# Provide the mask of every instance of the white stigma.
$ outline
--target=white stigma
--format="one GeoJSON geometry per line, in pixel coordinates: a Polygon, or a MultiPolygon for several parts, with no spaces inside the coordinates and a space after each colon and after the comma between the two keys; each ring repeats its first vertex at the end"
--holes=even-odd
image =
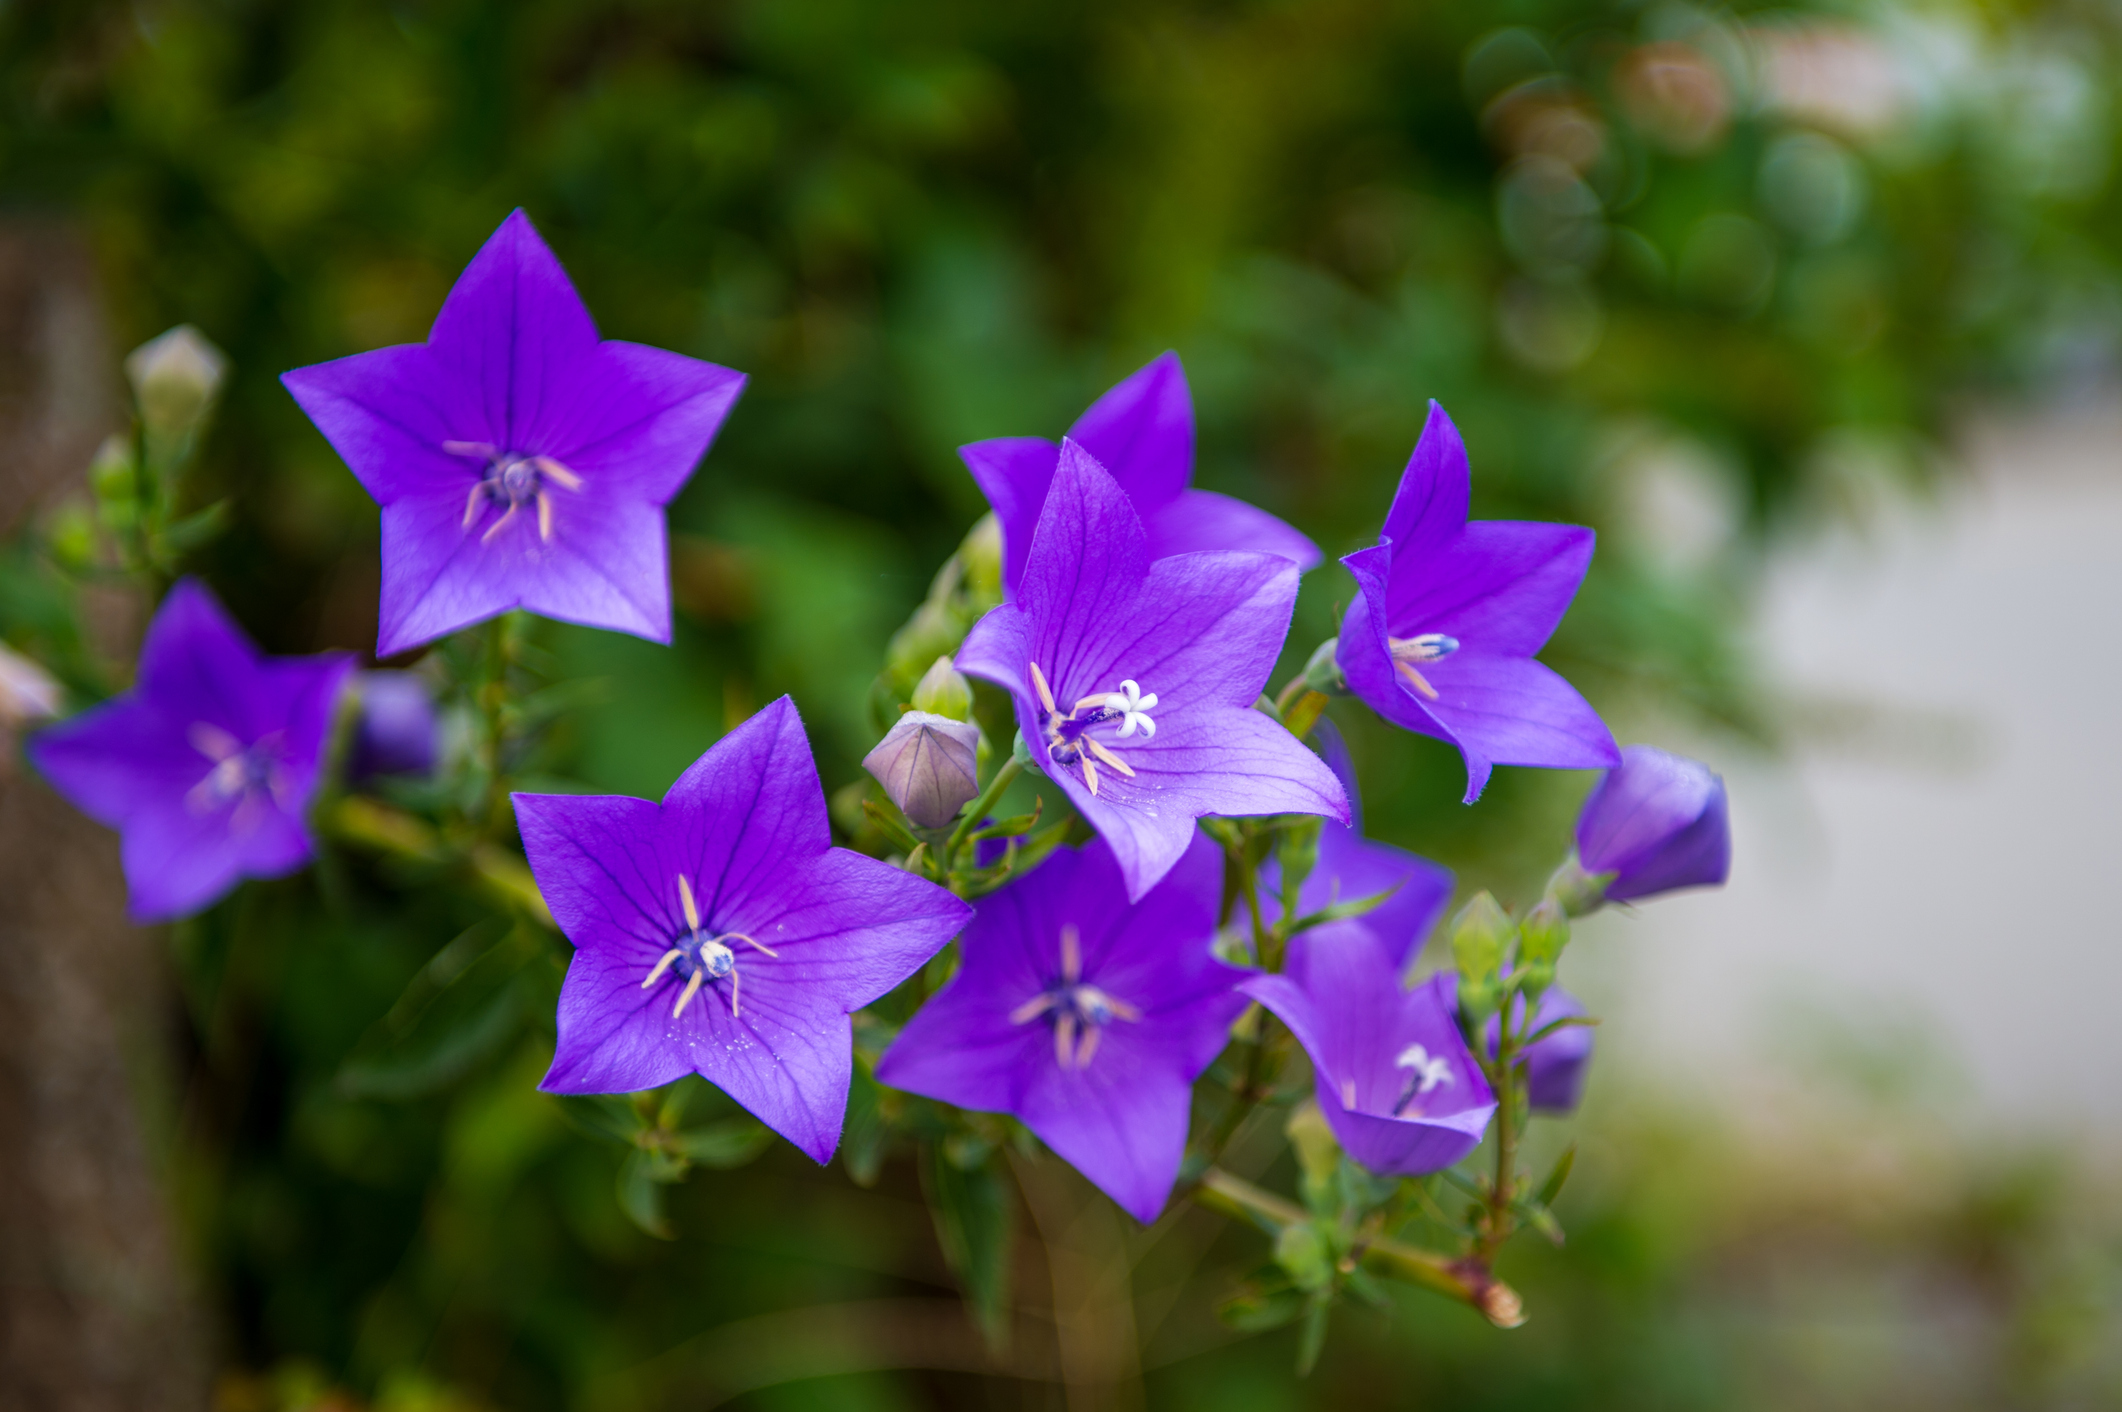
{"type": "Polygon", "coordinates": [[[1143,694],[1136,681],[1129,679],[1121,682],[1119,691],[1107,694],[1104,699],[1105,710],[1120,713],[1122,719],[1118,735],[1123,738],[1134,735],[1138,727],[1145,738],[1155,734],[1155,723],[1147,713],[1158,705],[1158,697],[1155,693],[1143,694]]]}
{"type": "Polygon", "coordinates": [[[1411,1082],[1418,1083],[1413,1096],[1425,1095],[1440,1085],[1450,1085],[1455,1082],[1446,1057],[1441,1054],[1432,1056],[1421,1044],[1411,1044],[1395,1060],[1395,1067],[1414,1070],[1411,1082]]]}
{"type": "Polygon", "coordinates": [[[1157,725],[1147,712],[1159,704],[1156,693],[1143,693],[1135,680],[1123,680],[1118,691],[1096,693],[1078,699],[1065,713],[1061,710],[1038,663],[1028,662],[1029,677],[1043,709],[1043,727],[1051,761],[1057,765],[1081,764],[1085,786],[1094,797],[1099,793],[1099,763],[1131,779],[1137,772],[1104,743],[1087,734],[1090,727],[1120,722],[1115,738],[1127,738],[1139,733],[1144,740],[1153,736],[1157,725]]]}

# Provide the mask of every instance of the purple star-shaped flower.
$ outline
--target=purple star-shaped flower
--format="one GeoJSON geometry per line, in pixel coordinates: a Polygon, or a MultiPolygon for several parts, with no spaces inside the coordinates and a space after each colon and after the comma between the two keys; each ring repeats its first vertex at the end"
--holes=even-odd
{"type": "Polygon", "coordinates": [[[86,814],[120,831],[131,917],[143,923],[196,912],[245,877],[277,877],[303,866],[314,852],[304,816],[316,788],[338,698],[355,664],[347,653],[283,659],[260,654],[204,586],[187,578],[172,589],[147,629],[135,689],[35,736],[28,755],[56,789],[86,814]]]}
{"type": "Polygon", "coordinates": [[[1598,769],[1619,759],[1608,728],[1572,686],[1533,657],[1560,623],[1590,563],[1595,535],[1587,528],[1537,522],[1467,521],[1471,477],[1463,441],[1442,408],[1432,403],[1427,424],[1402,477],[1377,546],[1343,557],[1360,590],[1344,617],[1337,658],[1350,688],[1388,721],[1457,745],[1468,767],[1467,803],[1479,798],[1495,764],[1598,769]]]}
{"type": "Polygon", "coordinates": [[[424,344],[394,346],[292,371],[281,380],[382,508],[382,581],[378,654],[397,653],[513,608],[669,642],[670,602],[663,508],[686,482],[742,389],[743,374],[677,354],[624,341],[603,341],[559,263],[520,210],[509,217],[458,278],[424,344]]]}
{"type": "Polygon", "coordinates": [[[1419,1175],[1451,1166],[1476,1147],[1496,1108],[1494,1096],[1461,1035],[1456,1020],[1456,977],[1443,972],[1406,991],[1400,987],[1398,968],[1377,941],[1359,933],[1319,939],[1292,952],[1287,974],[1253,976],[1241,988],[1285,1022],[1313,1060],[1316,1100],[1344,1150],[1362,1166],[1379,1173],[1419,1175]]]}
{"type": "MultiPolygon", "coordinates": [[[[1151,559],[1198,550],[1245,550],[1276,554],[1306,571],[1320,562],[1320,552],[1309,540],[1281,520],[1230,496],[1189,488],[1194,458],[1194,428],[1190,394],[1177,353],[1167,352],[1107,391],[1071,428],[1067,436],[1104,465],[1127,494],[1145,525],[1151,559]]],[[[1046,438],[1016,437],[983,441],[961,447],[959,454],[997,515],[1003,538],[1005,596],[1015,598],[1058,461],[1058,447],[1046,438]]]]}
{"type": "Polygon", "coordinates": [[[982,900],[964,936],[960,971],[908,1024],[877,1066],[879,1082],[970,1109],[1014,1113],[1051,1148],[1140,1221],[1153,1222],[1171,1191],[1185,1148],[1192,1081],[1216,1058],[1246,1001],[1233,987],[1245,974],[1212,958],[1211,947],[1221,892],[1222,853],[1204,834],[1161,882],[1133,904],[1114,851],[1102,840],[1054,853],[1039,867],[982,900]]]}
{"type": "Polygon", "coordinates": [[[656,803],[620,796],[514,795],[523,842],[542,895],[575,949],[561,992],[556,1057],[540,1087],[561,1094],[628,1092],[654,1088],[696,1071],[822,1164],[839,1140],[851,1075],[851,1012],[895,987],[934,954],[971,916],[969,907],[939,887],[830,842],[825,800],[794,703],[784,696],[717,742],[656,803]]]}
{"type": "Polygon", "coordinates": [[[1083,448],[1065,441],[1014,602],[995,607],[974,626],[957,655],[957,668],[1010,690],[1034,761],[1111,844],[1133,897],[1140,899],[1187,850],[1199,816],[1306,812],[1346,818],[1346,797],[1329,768],[1277,723],[1253,709],[1287,633],[1300,571],[1295,563],[1269,554],[1206,550],[1152,560],[1143,523],[1120,486],[1083,448]]]}
{"type": "MultiPolygon", "coordinates": [[[[1292,938],[1293,947],[1309,946],[1316,940],[1352,933],[1369,935],[1384,946],[1396,969],[1403,969],[1453,894],[1453,874],[1447,868],[1400,848],[1368,840],[1362,834],[1360,797],[1353,767],[1345,743],[1331,721],[1320,720],[1310,738],[1345,789],[1350,809],[1350,822],[1345,826],[1326,820],[1321,828],[1315,865],[1299,890],[1298,915],[1312,914],[1331,905],[1390,892],[1391,896],[1367,913],[1314,927],[1292,938]]],[[[1280,893],[1280,863],[1271,855],[1259,869],[1260,889],[1272,912],[1280,893]]]]}
{"type": "Polygon", "coordinates": [[[1580,868],[1590,874],[1613,873],[1602,894],[1606,900],[1623,901],[1691,887],[1722,885],[1728,877],[1731,854],[1727,799],[1723,780],[1701,763],[1645,745],[1632,745],[1621,752],[1620,764],[1604,776],[1586,799],[1576,830],[1580,868]]]}

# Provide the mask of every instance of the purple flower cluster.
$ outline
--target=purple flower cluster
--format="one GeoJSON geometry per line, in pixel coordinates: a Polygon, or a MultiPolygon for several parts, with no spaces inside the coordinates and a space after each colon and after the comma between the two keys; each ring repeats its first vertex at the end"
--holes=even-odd
{"type": "MultiPolygon", "coordinates": [[[[1453,978],[1404,979],[1454,885],[1447,869],[1364,836],[1350,756],[1328,722],[1309,749],[1258,703],[1288,632],[1299,581],[1320,552],[1276,517],[1192,485],[1194,432],[1185,373],[1167,353],[1105,393],[1058,442],[1010,437],[960,449],[1002,528],[1004,600],[970,629],[954,665],[1010,694],[1026,758],[1096,832],[971,905],[914,873],[832,844],[822,785],[795,705],[785,696],[713,744],[658,802],[616,796],[514,795],[531,873],[573,952],[561,993],[549,1092],[629,1093],[699,1073],[821,1163],[837,1146],[852,1075],[852,1013],[907,981],[957,936],[957,970],[900,1031],[876,1067],[880,1082],[964,1108],[1012,1115],[1141,1221],[1157,1217],[1182,1169],[1192,1088],[1252,1002],[1277,1015],[1310,1057],[1318,1105],[1346,1152],[1377,1173],[1422,1174],[1460,1161],[1481,1139],[1498,1103],[1460,1028],[1453,978]],[[1199,818],[1323,815],[1312,871],[1286,900],[1272,859],[1257,878],[1276,926],[1366,898],[1376,905],[1296,932],[1280,975],[1217,960],[1228,860],[1199,818]]],[[[560,265],[519,210],[482,247],[448,296],[427,340],[288,372],[284,384],[382,507],[379,654],[399,653],[513,608],[668,642],[671,623],[663,508],[686,482],[743,388],[742,374],[662,350],[602,339],[560,265]]],[[[1359,589],[1342,626],[1337,662],[1352,690],[1388,721],[1457,745],[1473,801],[1497,764],[1609,769],[1579,822],[1577,881],[1593,904],[1723,880],[1730,856],[1723,784],[1700,765],[1639,746],[1620,753],[1592,707],[1535,657],[1572,601],[1593,553],[1586,528],[1467,520],[1471,472],[1455,426],[1434,406],[1374,546],[1344,559],[1359,589]]],[[[37,736],[31,757],[79,807],[120,830],[133,914],[144,921],[195,911],[244,878],[285,874],[312,856],[307,822],[351,660],[261,656],[198,583],[175,587],[149,630],[135,690],[37,736]]],[[[915,826],[941,832],[981,793],[975,725],[910,710],[864,762],[915,826]]],[[[435,707],[420,676],[364,673],[348,746],[349,777],[435,769],[435,707]]],[[[1534,1107],[1573,1107],[1591,1051],[1590,1030],[1570,1026],[1545,1037],[1523,1056],[1534,1107]]],[[[1532,1025],[1583,1014],[1575,1000],[1547,988],[1532,1025]]]]}

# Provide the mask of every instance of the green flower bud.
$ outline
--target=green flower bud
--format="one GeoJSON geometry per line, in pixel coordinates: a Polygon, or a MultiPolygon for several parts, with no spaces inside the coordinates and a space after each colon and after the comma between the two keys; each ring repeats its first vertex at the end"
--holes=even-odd
{"type": "Polygon", "coordinates": [[[1500,1008],[1499,974],[1516,930],[1507,913],[1486,890],[1470,900],[1453,921],[1451,935],[1452,952],[1460,978],[1459,996],[1462,1013],[1477,1024],[1500,1008]]]}
{"type": "Polygon", "coordinates": [[[970,720],[972,702],[971,688],[967,679],[955,671],[950,656],[938,656],[921,678],[912,695],[911,704],[916,710],[946,717],[958,721],[970,720]]]}
{"type": "Polygon", "coordinates": [[[1338,638],[1329,638],[1315,649],[1304,670],[1304,681],[1309,688],[1330,696],[1350,695],[1344,675],[1338,665],[1337,656],[1338,638]]]}
{"type": "Polygon", "coordinates": [[[1545,898],[1529,912],[1519,927],[1519,964],[1517,975],[1528,998],[1535,999],[1553,982],[1556,964],[1570,937],[1570,925],[1562,906],[1552,898],[1545,898]]]}
{"type": "Polygon", "coordinates": [[[980,607],[990,606],[1000,601],[1003,553],[1002,535],[997,517],[991,512],[978,521],[961,544],[959,556],[964,568],[964,587],[967,594],[980,607]]]}
{"type": "Polygon", "coordinates": [[[1275,1258],[1297,1287],[1308,1292],[1323,1290],[1332,1284],[1333,1276],[1333,1255],[1327,1238],[1315,1225],[1305,1222],[1285,1226],[1276,1239],[1275,1258]]]}
{"type": "Polygon", "coordinates": [[[1551,877],[1546,888],[1546,897],[1555,901],[1567,917],[1580,917],[1598,910],[1605,902],[1605,888],[1615,875],[1611,873],[1588,873],[1582,867],[1576,854],[1573,850],[1569,857],[1551,877]]]}
{"type": "Polygon", "coordinates": [[[225,355],[189,324],[175,327],[131,352],[125,362],[126,372],[132,384],[142,420],[151,435],[173,442],[197,431],[206,419],[228,370],[225,355]]]}

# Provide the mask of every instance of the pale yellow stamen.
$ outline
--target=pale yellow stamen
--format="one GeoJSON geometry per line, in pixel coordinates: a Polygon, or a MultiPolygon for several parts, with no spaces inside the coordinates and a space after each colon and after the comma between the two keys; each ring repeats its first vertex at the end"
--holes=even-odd
{"type": "Polygon", "coordinates": [[[690,930],[696,933],[701,929],[700,917],[695,898],[686,875],[680,873],[678,879],[682,910],[690,930]]]}
{"type": "Polygon", "coordinates": [[[548,456],[540,455],[531,458],[531,463],[543,475],[570,491],[579,491],[583,484],[581,477],[556,460],[548,456]]]}
{"type": "Polygon", "coordinates": [[[1082,742],[1098,759],[1127,777],[1133,778],[1136,772],[1101,743],[1086,736],[1082,742]]]}
{"type": "Polygon", "coordinates": [[[479,515],[486,490],[485,481],[474,482],[468,495],[464,516],[461,528],[467,532],[476,521],[479,515]]]}
{"type": "Polygon", "coordinates": [[[1352,1110],[1356,1107],[1356,1087],[1354,1079],[1343,1079],[1341,1086],[1341,1096],[1345,1109],[1352,1110]]]}
{"type": "Polygon", "coordinates": [[[668,969],[682,954],[679,948],[672,948],[662,956],[642,983],[642,989],[652,988],[668,969]]]}
{"type": "Polygon", "coordinates": [[[1028,663],[1030,674],[1036,690],[1046,711],[1051,714],[1057,712],[1056,704],[1050,688],[1037,663],[1033,661],[1028,663]]]}
{"type": "Polygon", "coordinates": [[[552,508],[551,497],[541,488],[536,497],[538,508],[538,519],[541,541],[550,542],[552,535],[552,508]]]}
{"type": "Polygon", "coordinates": [[[1066,983],[1073,985],[1080,979],[1081,970],[1080,933],[1075,925],[1069,923],[1061,928],[1059,937],[1063,978],[1066,983]]]}
{"type": "Polygon", "coordinates": [[[695,969],[674,1007],[672,1014],[673,1019],[679,1017],[701,988],[705,974],[704,969],[695,969]]]}
{"type": "Polygon", "coordinates": [[[1395,665],[1417,691],[1431,699],[1437,699],[1439,694],[1414,667],[1404,660],[1395,659],[1395,665]]]}
{"type": "Polygon", "coordinates": [[[1049,993],[1043,993],[1029,1000],[1010,1012],[1009,1018],[1013,1024],[1024,1024],[1052,1009],[1057,1002],[1054,996],[1049,993]]]}
{"type": "Polygon", "coordinates": [[[1090,759],[1083,759],[1082,763],[1086,785],[1090,793],[1095,797],[1098,793],[1098,780],[1095,762],[1090,759]]]}
{"type": "Polygon", "coordinates": [[[1055,1050],[1057,1063],[1065,1070],[1072,1067],[1075,1037],[1077,1025],[1074,1014],[1064,1011],[1057,1020],[1055,1026],[1055,1050]]]}
{"type": "Polygon", "coordinates": [[[1086,1068],[1098,1046],[1102,1033],[1102,1026],[1092,1025],[1085,1028],[1076,1050],[1074,1067],[1079,1070],[1086,1068]]]}
{"type": "Polygon", "coordinates": [[[491,542],[509,523],[516,513],[517,507],[514,503],[510,503],[504,513],[482,536],[481,541],[482,545],[491,542]]]}

